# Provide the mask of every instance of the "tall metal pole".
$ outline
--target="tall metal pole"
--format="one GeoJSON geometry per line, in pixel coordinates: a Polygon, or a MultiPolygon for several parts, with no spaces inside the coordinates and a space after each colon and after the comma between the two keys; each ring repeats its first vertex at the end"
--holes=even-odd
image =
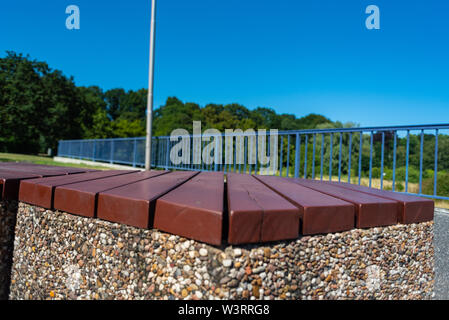
{"type": "Polygon", "coordinates": [[[151,166],[151,152],[152,130],[152,121],[153,103],[154,71],[154,64],[155,42],[155,20],[156,4],[156,0],[152,0],[151,11],[151,19],[150,42],[149,69],[148,91],[147,104],[147,116],[146,137],[145,160],[145,170],[150,170],[151,166]]]}

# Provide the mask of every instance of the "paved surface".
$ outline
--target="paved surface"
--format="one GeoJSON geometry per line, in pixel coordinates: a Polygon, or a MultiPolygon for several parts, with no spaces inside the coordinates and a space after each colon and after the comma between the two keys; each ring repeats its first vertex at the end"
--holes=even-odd
{"type": "Polygon", "coordinates": [[[449,210],[435,208],[434,225],[434,257],[435,261],[434,264],[435,272],[434,299],[449,299],[449,210]]]}

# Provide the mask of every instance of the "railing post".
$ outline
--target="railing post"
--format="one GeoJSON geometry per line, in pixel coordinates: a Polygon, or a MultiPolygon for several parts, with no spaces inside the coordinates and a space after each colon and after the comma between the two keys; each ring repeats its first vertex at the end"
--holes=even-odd
{"type": "Polygon", "coordinates": [[[280,173],[279,171],[279,176],[282,177],[283,161],[283,137],[281,134],[280,138],[281,136],[280,140],[281,138],[280,145],[280,160],[279,169],[280,173]]]}
{"type": "Polygon", "coordinates": [[[382,132],[382,138],[381,155],[381,176],[380,178],[381,180],[380,185],[382,191],[383,189],[383,183],[384,165],[384,152],[385,136],[385,132],[382,132]]]}
{"type": "Polygon", "coordinates": [[[393,164],[393,172],[392,191],[395,191],[395,183],[396,175],[395,170],[396,172],[396,167],[397,149],[397,131],[395,131],[394,134],[394,143],[393,164]]]}
{"type": "Polygon", "coordinates": [[[305,138],[305,149],[304,166],[304,179],[307,179],[307,161],[308,159],[307,160],[308,153],[307,155],[308,151],[308,136],[306,133],[305,138]]]}
{"type": "Polygon", "coordinates": [[[359,150],[359,155],[358,172],[358,185],[362,184],[361,183],[361,171],[362,161],[363,143],[363,131],[360,132],[359,150]]]}
{"type": "Polygon", "coordinates": [[[258,156],[258,133],[256,133],[255,138],[255,174],[257,174],[258,168],[258,159],[259,161],[258,156]]]}
{"type": "Polygon", "coordinates": [[[96,161],[95,154],[96,156],[96,141],[94,138],[93,143],[93,151],[92,160],[95,161],[96,161]]]}
{"type": "Polygon", "coordinates": [[[214,158],[214,171],[218,171],[218,158],[219,160],[218,155],[219,155],[218,148],[219,147],[218,144],[218,136],[215,137],[215,141],[214,158]]]}
{"type": "Polygon", "coordinates": [[[333,133],[330,133],[330,150],[329,167],[329,181],[332,181],[332,175],[333,157],[333,133]]]}
{"type": "Polygon", "coordinates": [[[373,145],[373,137],[374,133],[375,132],[371,131],[370,140],[370,153],[369,170],[369,186],[371,189],[372,185],[372,169],[373,145]]]}
{"type": "Polygon", "coordinates": [[[287,137],[287,153],[286,170],[286,177],[289,177],[289,168],[290,152],[290,134],[288,134],[287,137]]]}
{"type": "Polygon", "coordinates": [[[68,142],[69,148],[68,147],[69,151],[68,153],[70,158],[74,158],[72,156],[72,149],[71,151],[72,147],[72,142],[70,141],[68,142]]]}
{"type": "Polygon", "coordinates": [[[113,164],[114,156],[113,158],[114,152],[114,139],[111,139],[111,146],[110,159],[110,163],[113,164]]]}
{"type": "Polygon", "coordinates": [[[133,167],[136,167],[137,151],[137,140],[135,137],[133,144],[133,167]]]}
{"type": "Polygon", "coordinates": [[[294,177],[297,178],[299,177],[300,155],[301,155],[300,149],[301,147],[300,139],[300,135],[298,134],[296,134],[295,157],[295,172],[294,177]]]}
{"type": "Polygon", "coordinates": [[[410,134],[410,130],[407,130],[407,137],[406,154],[406,169],[405,186],[405,192],[408,192],[408,176],[409,158],[409,150],[410,134]]]}
{"type": "Polygon", "coordinates": [[[344,133],[340,132],[339,150],[339,156],[338,173],[338,181],[341,182],[341,167],[342,151],[342,142],[343,134],[344,133]]]}
{"type": "Polygon", "coordinates": [[[312,180],[315,180],[315,160],[316,144],[316,134],[314,134],[313,137],[313,148],[312,165],[312,180]]]}
{"type": "Polygon", "coordinates": [[[168,137],[167,136],[166,147],[166,162],[165,160],[166,164],[165,168],[167,171],[169,167],[170,155],[170,144],[169,146],[170,141],[168,137]]]}
{"type": "Polygon", "coordinates": [[[439,131],[440,130],[436,129],[435,136],[435,156],[434,163],[434,194],[432,195],[436,196],[437,194],[437,183],[438,165],[438,137],[439,131]]]}
{"type": "Polygon", "coordinates": [[[349,146],[348,165],[348,183],[351,183],[351,168],[352,158],[352,132],[350,132],[349,135],[349,146]]]}
{"type": "Polygon", "coordinates": [[[320,166],[320,179],[322,182],[323,178],[323,174],[324,156],[324,145],[325,135],[323,132],[322,136],[321,147],[320,166]]]}
{"type": "Polygon", "coordinates": [[[422,180],[423,162],[423,152],[424,134],[424,130],[421,130],[420,150],[420,165],[419,182],[419,194],[422,194],[422,180]]]}

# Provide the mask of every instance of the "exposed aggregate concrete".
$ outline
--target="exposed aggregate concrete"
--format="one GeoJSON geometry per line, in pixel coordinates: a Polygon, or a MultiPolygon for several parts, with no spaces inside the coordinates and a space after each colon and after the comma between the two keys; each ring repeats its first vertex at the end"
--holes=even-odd
{"type": "Polygon", "coordinates": [[[0,201],[0,300],[4,300],[8,298],[12,258],[13,253],[14,231],[16,221],[17,205],[17,201],[5,201],[0,201]]]}
{"type": "Polygon", "coordinates": [[[433,222],[376,228],[300,238],[296,240],[257,245],[225,246],[219,248],[155,230],[147,230],[52,211],[20,203],[17,219],[10,299],[431,299],[434,279],[433,262],[433,222]]]}

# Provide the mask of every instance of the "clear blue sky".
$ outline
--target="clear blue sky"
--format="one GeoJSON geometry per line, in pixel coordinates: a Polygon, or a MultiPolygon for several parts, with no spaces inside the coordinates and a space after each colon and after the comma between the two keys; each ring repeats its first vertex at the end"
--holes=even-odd
{"type": "MultiPolygon", "coordinates": [[[[261,106],[274,108],[278,113],[292,113],[300,117],[313,112],[329,116],[332,120],[353,121],[364,126],[437,123],[449,122],[449,2],[441,0],[373,0],[369,1],[301,0],[159,0],[157,11],[157,39],[155,85],[155,106],[161,106],[169,95],[201,104],[238,102],[250,108],[261,106]],[[365,7],[374,3],[380,8],[381,30],[366,30],[365,25],[365,7]]],[[[118,87],[136,90],[147,86],[150,0],[88,0],[50,1],[20,0],[4,2],[0,5],[0,56],[4,56],[6,49],[27,54],[36,59],[47,61],[51,67],[63,70],[66,75],[74,77],[77,85],[97,85],[106,90],[118,87]],[[81,30],[67,30],[65,8],[71,4],[79,5],[81,13],[81,30]]]]}

